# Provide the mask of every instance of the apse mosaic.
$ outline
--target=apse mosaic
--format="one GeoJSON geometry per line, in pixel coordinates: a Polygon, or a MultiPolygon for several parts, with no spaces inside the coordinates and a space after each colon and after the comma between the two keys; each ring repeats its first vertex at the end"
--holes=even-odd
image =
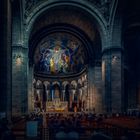
{"type": "Polygon", "coordinates": [[[52,74],[68,74],[80,72],[84,67],[85,63],[85,53],[83,48],[83,44],[81,43],[79,39],[72,35],[67,33],[54,33],[49,35],[40,42],[37,46],[35,50],[34,60],[35,64],[35,72],[39,73],[52,74]]]}

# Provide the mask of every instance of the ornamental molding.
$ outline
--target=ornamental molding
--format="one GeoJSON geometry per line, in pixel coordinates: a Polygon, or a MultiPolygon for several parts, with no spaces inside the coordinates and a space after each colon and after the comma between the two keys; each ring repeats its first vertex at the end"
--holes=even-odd
{"type": "MultiPolygon", "coordinates": [[[[111,9],[115,9],[112,7],[114,7],[114,3],[118,0],[81,0],[80,3],[86,2],[88,4],[92,6],[94,7],[92,8],[97,8],[105,19],[107,20],[105,21],[109,21],[110,16],[111,17],[113,10],[111,9]]],[[[25,22],[26,20],[30,15],[33,11],[33,10],[41,8],[41,5],[45,4],[44,3],[48,4],[52,2],[57,2],[55,3],[64,2],[74,2],[74,0],[68,0],[70,1],[62,0],[57,1],[55,0],[25,0],[24,4],[23,8],[24,6],[24,16],[25,22]]],[[[76,0],[75,2],[77,2],[76,0]]]]}

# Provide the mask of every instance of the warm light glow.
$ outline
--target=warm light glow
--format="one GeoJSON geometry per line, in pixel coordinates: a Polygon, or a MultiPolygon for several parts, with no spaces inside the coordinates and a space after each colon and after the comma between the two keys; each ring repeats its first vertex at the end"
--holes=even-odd
{"type": "Polygon", "coordinates": [[[19,65],[21,65],[22,62],[20,57],[19,56],[16,60],[16,64],[19,65]]]}
{"type": "Polygon", "coordinates": [[[39,94],[40,94],[40,90],[36,90],[36,93],[39,94]]]}
{"type": "Polygon", "coordinates": [[[102,61],[102,79],[104,82],[105,78],[105,61],[102,61]]]}
{"type": "Polygon", "coordinates": [[[119,61],[120,57],[118,56],[113,56],[112,59],[112,64],[114,64],[119,61]]]}

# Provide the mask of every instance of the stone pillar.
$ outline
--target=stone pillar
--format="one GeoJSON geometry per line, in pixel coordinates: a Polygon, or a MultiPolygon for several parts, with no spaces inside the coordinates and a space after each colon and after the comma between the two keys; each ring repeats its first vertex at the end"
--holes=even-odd
{"type": "Polygon", "coordinates": [[[74,101],[74,97],[76,93],[76,92],[75,88],[73,91],[72,89],[72,101],[74,101]]]}
{"type": "Polygon", "coordinates": [[[97,63],[94,68],[94,70],[93,74],[94,72],[93,76],[94,74],[93,79],[94,79],[93,90],[92,101],[93,99],[92,106],[92,111],[98,113],[102,113],[103,112],[102,107],[103,106],[102,103],[102,79],[101,74],[102,76],[101,71],[101,64],[99,61],[97,66],[97,63]]]}
{"type": "Polygon", "coordinates": [[[79,98],[77,99],[82,100],[82,86],[79,90],[79,98]]]}
{"type": "Polygon", "coordinates": [[[89,108],[89,99],[87,91],[87,86],[83,85],[85,86],[81,89],[83,89],[83,94],[82,98],[83,100],[83,104],[84,110],[90,109],[89,108]]]}
{"type": "Polygon", "coordinates": [[[65,90],[62,90],[62,101],[65,101],[65,90]]]}
{"type": "Polygon", "coordinates": [[[17,116],[27,113],[27,104],[28,106],[27,94],[28,90],[27,92],[27,49],[22,47],[23,46],[13,46],[13,52],[12,73],[12,115],[17,116]]]}
{"type": "Polygon", "coordinates": [[[46,102],[50,101],[49,100],[49,90],[47,88],[46,93],[46,102]]]}
{"type": "Polygon", "coordinates": [[[81,99],[83,103],[85,97],[84,92],[84,87],[82,87],[82,94],[81,99]]]}
{"type": "Polygon", "coordinates": [[[53,85],[51,82],[50,89],[50,93],[51,101],[53,101],[54,95],[54,90],[52,93],[52,89],[53,85]]]}
{"type": "Polygon", "coordinates": [[[115,113],[122,112],[122,101],[123,103],[122,99],[123,91],[122,85],[123,87],[122,70],[122,57],[121,50],[116,50],[118,51],[113,51],[111,57],[111,79],[112,85],[111,83],[112,99],[112,112],[115,113]]]}
{"type": "Polygon", "coordinates": [[[78,96],[77,94],[78,98],[77,103],[77,108],[80,109],[79,103],[80,105],[81,101],[82,93],[82,88],[81,90],[82,87],[79,87],[78,92],[78,96]]]}
{"type": "Polygon", "coordinates": [[[33,67],[31,66],[29,66],[28,73],[28,93],[27,98],[28,96],[28,112],[32,112],[34,109],[34,104],[33,100],[34,96],[34,88],[33,83],[34,79],[33,74],[33,67]]]}
{"type": "Polygon", "coordinates": [[[51,101],[51,90],[49,88],[48,97],[48,101],[51,101]]]}
{"type": "Polygon", "coordinates": [[[37,97],[38,95],[38,99],[41,103],[41,96],[40,89],[36,89],[37,97]]]}
{"type": "Polygon", "coordinates": [[[70,91],[69,100],[69,107],[71,110],[72,106],[72,91],[70,91]]]}
{"type": "Polygon", "coordinates": [[[121,55],[121,49],[117,48],[118,49],[112,49],[106,50],[103,55],[102,60],[102,80],[104,84],[103,104],[104,110],[105,112],[112,113],[117,113],[122,111],[122,72],[121,55]]]}
{"type": "MultiPolygon", "coordinates": [[[[86,104],[86,96],[83,91],[82,100],[82,107],[85,112],[86,107],[87,109],[86,104]]],[[[83,90],[84,92],[84,88],[83,86],[83,90]]]]}
{"type": "Polygon", "coordinates": [[[44,111],[44,107],[43,94],[43,89],[39,89],[40,91],[41,103],[41,107],[44,111]]]}
{"type": "Polygon", "coordinates": [[[15,117],[16,116],[22,115],[27,113],[28,97],[27,98],[28,90],[28,85],[27,81],[28,81],[27,77],[28,73],[28,46],[26,46],[23,35],[25,30],[23,28],[23,20],[21,6],[20,1],[11,1],[13,2],[12,5],[12,28],[12,52],[13,57],[12,68],[12,113],[15,117]]]}
{"type": "MultiPolygon", "coordinates": [[[[107,33],[107,46],[105,46],[109,48],[103,51],[106,52],[106,56],[107,54],[109,55],[110,67],[109,65],[110,71],[110,83],[111,81],[110,87],[111,101],[110,99],[111,108],[110,108],[112,113],[115,113],[122,112],[122,102],[125,100],[122,100],[123,92],[123,83],[124,85],[123,79],[124,75],[122,73],[123,71],[122,66],[123,68],[122,61],[122,27],[123,23],[122,16],[121,18],[119,11],[118,13],[116,12],[115,16],[114,14],[113,24],[109,26],[107,33]]],[[[105,56],[105,53],[104,54],[105,56]]]]}
{"type": "Polygon", "coordinates": [[[11,118],[11,64],[12,60],[11,51],[11,1],[9,0],[1,0],[0,3],[0,38],[0,112],[1,112],[5,113],[8,120],[12,119],[11,118]]]}
{"type": "Polygon", "coordinates": [[[112,107],[111,102],[112,98],[111,93],[111,53],[109,49],[108,51],[103,54],[102,59],[102,74],[103,90],[103,112],[106,112],[111,113],[112,111],[112,107]]]}
{"type": "MultiPolygon", "coordinates": [[[[89,66],[88,70],[88,91],[87,89],[88,95],[86,103],[87,101],[87,107],[88,111],[92,111],[93,109],[93,94],[94,94],[93,90],[94,76],[93,78],[94,67],[93,66],[89,66]]],[[[87,85],[85,84],[84,86],[86,87],[87,85]]],[[[85,87],[85,93],[86,91],[87,87],[86,89],[85,87]]]]}
{"type": "Polygon", "coordinates": [[[77,95],[77,102],[76,100],[77,104],[77,110],[79,107],[79,92],[77,95]]]}
{"type": "Polygon", "coordinates": [[[38,97],[38,101],[40,104],[40,108],[42,108],[42,103],[41,90],[39,89],[35,89],[36,93],[38,97]]]}
{"type": "Polygon", "coordinates": [[[70,99],[69,103],[70,101],[70,106],[68,107],[72,108],[72,103],[74,100],[74,95],[76,90],[72,89],[70,92],[70,99]]]}

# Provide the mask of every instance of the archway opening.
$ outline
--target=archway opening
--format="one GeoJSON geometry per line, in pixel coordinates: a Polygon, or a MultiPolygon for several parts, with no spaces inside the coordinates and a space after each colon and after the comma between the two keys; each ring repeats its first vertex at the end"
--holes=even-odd
{"type": "MultiPolygon", "coordinates": [[[[56,112],[61,111],[68,111],[81,110],[83,101],[81,93],[82,94],[87,94],[87,92],[85,93],[81,91],[84,90],[84,86],[86,87],[88,86],[83,84],[88,82],[85,81],[87,80],[85,75],[87,75],[88,63],[88,58],[86,46],[90,43],[86,44],[86,39],[82,41],[81,36],[80,36],[71,30],[67,30],[58,29],[57,32],[55,28],[55,32],[51,31],[38,40],[37,44],[36,42],[32,53],[32,58],[34,67],[33,68],[33,76],[35,80],[36,81],[40,80],[42,84],[41,89],[39,93],[41,98],[41,104],[40,108],[49,112],[50,111],[56,112]]],[[[37,89],[35,85],[35,87],[34,87],[35,92],[37,89]]]]}
{"type": "Polygon", "coordinates": [[[29,42],[29,59],[33,77],[36,81],[41,79],[42,84],[47,81],[50,85],[45,91],[47,96],[50,97],[46,102],[46,105],[49,106],[49,104],[54,105],[54,101],[49,99],[52,98],[52,92],[54,88],[54,83],[57,83],[59,86],[59,90],[61,95],[60,102],[56,101],[60,107],[62,102],[67,106],[63,111],[67,109],[67,111],[74,111],[75,106],[77,111],[86,110],[94,110],[91,108],[95,108],[93,103],[96,98],[92,99],[94,93],[92,93],[95,83],[89,77],[93,76],[96,70],[94,67],[101,67],[101,39],[99,33],[96,26],[93,22],[90,17],[84,16],[82,15],[87,15],[83,11],[77,10],[75,7],[72,11],[68,8],[66,12],[62,12],[66,7],[61,7],[53,11],[49,10],[41,15],[35,23],[33,29],[35,29],[31,32],[29,42]],[[76,12],[75,13],[73,18],[76,20],[71,20],[70,17],[71,12],[76,12]],[[55,18],[55,22],[52,18],[52,13],[56,13],[53,15],[60,15],[58,16],[53,16],[55,18]]]}

